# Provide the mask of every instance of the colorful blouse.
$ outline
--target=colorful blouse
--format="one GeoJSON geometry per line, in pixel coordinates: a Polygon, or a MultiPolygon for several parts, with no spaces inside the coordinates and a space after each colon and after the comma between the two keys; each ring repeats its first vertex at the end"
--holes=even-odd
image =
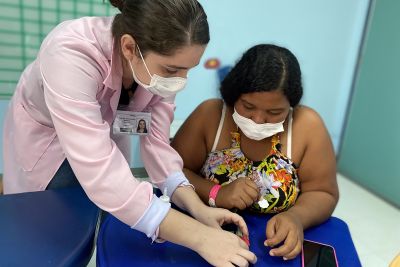
{"type": "Polygon", "coordinates": [[[237,179],[243,177],[247,177],[256,183],[260,191],[261,196],[260,200],[265,199],[261,208],[257,200],[249,209],[261,213],[277,213],[288,209],[293,206],[299,193],[299,181],[295,164],[285,155],[281,151],[281,145],[278,134],[272,137],[272,147],[270,153],[261,161],[253,161],[246,158],[240,147],[240,132],[231,132],[232,142],[231,147],[223,150],[210,152],[201,170],[202,176],[222,186],[228,184],[237,179]]]}

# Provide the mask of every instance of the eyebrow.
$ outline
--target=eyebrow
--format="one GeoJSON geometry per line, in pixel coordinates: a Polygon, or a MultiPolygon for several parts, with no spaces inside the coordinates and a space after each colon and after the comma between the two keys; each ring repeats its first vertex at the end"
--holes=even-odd
{"type": "Polygon", "coordinates": [[[243,99],[241,99],[245,104],[253,106],[255,105],[243,99]]]}
{"type": "MultiPolygon", "coordinates": [[[[181,69],[186,70],[191,68],[188,67],[178,66],[174,65],[165,65],[165,67],[176,69],[181,69]]],[[[192,66],[195,67],[199,65],[199,64],[194,65],[196,66],[192,66]]]]}
{"type": "MultiPolygon", "coordinates": [[[[279,107],[277,108],[273,108],[265,110],[267,111],[281,111],[285,109],[286,108],[279,107]]],[[[244,103],[253,107],[255,106],[255,105],[243,99],[241,99],[244,103]]]]}

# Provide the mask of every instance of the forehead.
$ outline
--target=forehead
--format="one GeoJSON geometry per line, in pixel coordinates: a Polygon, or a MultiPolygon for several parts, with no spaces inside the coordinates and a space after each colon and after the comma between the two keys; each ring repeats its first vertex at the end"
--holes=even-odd
{"type": "Polygon", "coordinates": [[[253,105],[258,107],[259,108],[285,108],[289,106],[290,106],[290,104],[286,96],[284,95],[282,90],[274,90],[276,91],[262,92],[255,92],[251,93],[243,94],[239,97],[238,101],[246,102],[253,105]]]}
{"type": "Polygon", "coordinates": [[[200,59],[204,52],[206,47],[205,45],[187,45],[176,50],[173,54],[168,56],[162,55],[152,52],[148,52],[148,58],[151,58],[164,65],[172,65],[178,67],[189,69],[199,64],[200,59]]]}

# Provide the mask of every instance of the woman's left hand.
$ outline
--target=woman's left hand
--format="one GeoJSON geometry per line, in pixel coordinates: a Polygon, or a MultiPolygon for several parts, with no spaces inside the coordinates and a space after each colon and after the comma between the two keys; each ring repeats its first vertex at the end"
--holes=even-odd
{"type": "Polygon", "coordinates": [[[304,237],[303,228],[302,224],[295,214],[286,211],[275,215],[268,221],[266,228],[266,235],[267,239],[264,243],[265,246],[271,247],[270,254],[272,256],[281,256],[286,260],[295,258],[301,251],[304,237]],[[283,244],[276,248],[274,247],[283,242],[283,244]]]}
{"type": "Polygon", "coordinates": [[[249,235],[247,226],[244,220],[241,216],[226,209],[209,207],[204,205],[205,206],[195,212],[195,214],[192,214],[195,219],[201,222],[206,225],[216,228],[221,229],[221,226],[225,224],[233,223],[239,227],[244,236],[248,238],[249,235]]]}

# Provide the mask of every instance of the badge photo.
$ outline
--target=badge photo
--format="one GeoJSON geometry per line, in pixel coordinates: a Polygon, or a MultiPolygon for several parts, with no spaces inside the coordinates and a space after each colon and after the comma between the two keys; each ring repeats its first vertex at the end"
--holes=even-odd
{"type": "Polygon", "coordinates": [[[116,118],[113,123],[113,133],[116,134],[140,135],[146,135],[150,132],[151,116],[151,112],[136,112],[120,110],[117,110],[116,118]]]}

